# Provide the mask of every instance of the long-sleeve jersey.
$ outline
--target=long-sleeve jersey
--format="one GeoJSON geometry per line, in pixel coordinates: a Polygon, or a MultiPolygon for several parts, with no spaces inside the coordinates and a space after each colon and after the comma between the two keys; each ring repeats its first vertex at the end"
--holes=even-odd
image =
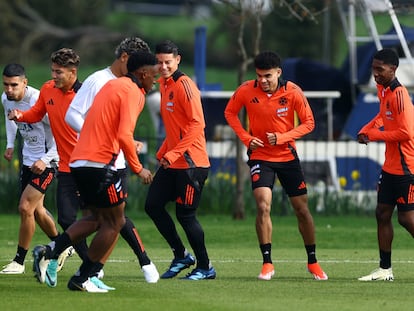
{"type": "Polygon", "coordinates": [[[250,159],[274,162],[285,162],[290,161],[297,157],[296,150],[295,140],[311,132],[314,128],[314,117],[310,106],[300,87],[289,81],[284,81],[279,79],[279,89],[272,94],[268,94],[261,89],[256,80],[251,80],[246,82],[239,87],[230,99],[226,107],[224,112],[226,120],[246,147],[249,147],[251,141],[255,136],[264,142],[264,146],[251,151],[250,155],[250,159]],[[238,116],[239,112],[244,106],[248,116],[249,130],[244,129],[238,116]],[[271,133],[275,133],[277,138],[276,145],[270,145],[267,138],[266,132],[271,133]],[[295,112],[301,123],[295,126],[295,112]]]}
{"type": "Polygon", "coordinates": [[[408,92],[406,88],[400,84],[396,78],[386,89],[381,85],[377,85],[377,94],[380,101],[380,111],[375,117],[360,130],[359,134],[366,134],[370,141],[384,141],[386,146],[385,153],[385,160],[382,169],[390,174],[401,175],[405,175],[414,174],[414,107],[408,92]]]}
{"type": "Polygon", "coordinates": [[[177,70],[172,76],[167,79],[161,77],[158,81],[160,85],[161,101],[160,112],[166,132],[166,137],[159,149],[157,153],[157,159],[165,158],[170,164],[169,168],[178,169],[183,169],[195,167],[210,167],[210,164],[206,148],[206,142],[204,130],[205,126],[204,114],[202,108],[200,92],[194,82],[188,76],[177,70]]]}
{"type": "MultiPolygon", "coordinates": [[[[112,72],[109,67],[95,72],[86,78],[81,87],[74,97],[66,114],[65,121],[76,131],[80,133],[87,114],[93,102],[96,95],[105,84],[109,81],[117,78],[112,72]]],[[[114,166],[118,169],[124,169],[126,166],[124,154],[121,149],[114,166]]]]}
{"type": "Polygon", "coordinates": [[[122,149],[132,171],[137,174],[141,173],[142,167],[137,155],[133,135],[138,117],[144,107],[145,97],[142,91],[134,81],[129,77],[123,77],[114,79],[105,84],[97,94],[83,125],[78,142],[73,151],[70,161],[72,163],[79,160],[84,160],[97,163],[105,164],[109,164],[114,155],[119,154],[121,148],[122,149]]]}
{"type": "Polygon", "coordinates": [[[8,100],[4,92],[1,97],[1,100],[4,108],[6,129],[7,144],[7,148],[14,148],[14,144],[18,129],[23,139],[23,146],[22,151],[23,165],[30,166],[36,161],[40,159],[49,167],[52,161],[58,162],[59,158],[57,152],[55,141],[51,131],[48,117],[45,115],[41,121],[33,124],[12,121],[8,119],[8,114],[11,110],[18,109],[22,111],[29,110],[36,102],[39,96],[39,90],[27,85],[24,96],[21,101],[14,101],[8,100]]]}
{"type": "Polygon", "coordinates": [[[39,98],[31,109],[22,112],[22,117],[18,121],[20,122],[35,123],[40,121],[47,113],[49,118],[52,132],[56,142],[59,159],[59,171],[64,172],[70,172],[69,163],[70,156],[77,141],[77,133],[64,121],[66,112],[76,92],[81,86],[80,82],[76,81],[72,89],[64,93],[61,89],[55,87],[54,81],[50,80],[45,83],[40,90],[39,98]]]}

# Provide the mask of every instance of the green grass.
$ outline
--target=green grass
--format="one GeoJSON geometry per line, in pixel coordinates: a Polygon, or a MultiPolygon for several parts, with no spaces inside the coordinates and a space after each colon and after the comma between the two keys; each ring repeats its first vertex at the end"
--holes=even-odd
{"type": "MultiPolygon", "coordinates": [[[[375,220],[368,217],[315,217],[318,242],[317,252],[319,261],[331,279],[325,282],[313,281],[306,270],[305,254],[294,217],[283,217],[274,219],[273,257],[276,269],[276,277],[267,283],[256,279],[262,264],[254,229],[254,217],[238,222],[224,216],[201,216],[200,220],[205,229],[209,254],[217,272],[217,280],[194,282],[176,279],[160,281],[156,284],[146,284],[133,254],[121,238],[105,267],[105,282],[109,285],[116,287],[116,291],[105,294],[91,294],[69,291],[66,287],[67,281],[80,264],[78,257],[70,258],[59,275],[59,284],[53,289],[35,282],[31,270],[31,255],[27,258],[25,275],[0,275],[1,309],[6,310],[161,310],[250,310],[412,310],[414,282],[414,260],[412,238],[396,224],[393,251],[393,267],[396,280],[392,282],[362,283],[355,279],[377,267],[377,250],[375,220]]],[[[139,219],[134,219],[151,258],[161,273],[169,264],[171,253],[153,225],[145,216],[141,215],[139,219]]],[[[0,219],[0,264],[6,264],[15,254],[18,223],[18,215],[2,215],[0,219]]],[[[44,235],[37,229],[32,245],[46,242],[44,235]]]]}

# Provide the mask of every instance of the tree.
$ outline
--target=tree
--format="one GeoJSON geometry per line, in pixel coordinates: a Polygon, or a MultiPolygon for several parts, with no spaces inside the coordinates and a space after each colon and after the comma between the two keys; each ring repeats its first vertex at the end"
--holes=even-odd
{"type": "Polygon", "coordinates": [[[62,44],[73,46],[78,50],[86,51],[81,55],[86,55],[94,50],[97,43],[119,41],[125,34],[110,31],[105,27],[101,25],[108,8],[108,1],[103,0],[87,1],[80,0],[59,2],[48,0],[17,0],[13,1],[0,1],[0,9],[2,13],[1,28],[8,30],[0,34],[0,38],[5,42],[0,49],[0,55],[2,59],[12,59],[16,61],[25,63],[32,57],[36,58],[49,56],[50,51],[62,46],[62,44]],[[20,47],[17,54],[15,49],[16,45],[20,47]],[[55,10],[58,4],[59,9],[55,10]]]}

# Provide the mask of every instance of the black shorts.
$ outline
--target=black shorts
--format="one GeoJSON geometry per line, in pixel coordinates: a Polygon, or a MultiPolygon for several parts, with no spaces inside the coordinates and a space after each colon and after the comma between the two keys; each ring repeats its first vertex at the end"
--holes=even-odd
{"type": "Polygon", "coordinates": [[[247,162],[250,168],[251,182],[252,188],[253,190],[259,187],[267,187],[273,190],[274,183],[277,176],[283,188],[289,197],[302,195],[307,193],[307,189],[302,168],[298,159],[286,162],[272,162],[257,160],[250,160],[247,162]]]}
{"type": "Polygon", "coordinates": [[[81,199],[86,206],[93,206],[98,208],[102,208],[116,206],[125,201],[125,195],[122,182],[117,171],[109,168],[76,167],[70,169],[74,177],[80,193],[81,199]]]}
{"type": "Polygon", "coordinates": [[[21,192],[23,192],[27,185],[31,185],[36,189],[44,195],[47,189],[54,179],[56,172],[55,168],[46,168],[43,173],[39,175],[32,172],[29,166],[23,165],[21,171],[20,180],[21,192]]]}
{"type": "Polygon", "coordinates": [[[147,197],[147,200],[158,206],[162,206],[171,201],[175,201],[177,205],[187,209],[197,209],[200,201],[203,187],[208,176],[209,168],[172,169],[164,169],[160,167],[155,175],[154,179],[150,186],[147,197]]]}
{"type": "Polygon", "coordinates": [[[414,175],[395,175],[391,174],[381,171],[381,173],[378,184],[378,193],[377,202],[380,204],[385,204],[394,206],[396,205],[399,211],[407,211],[414,210],[414,175]]]}

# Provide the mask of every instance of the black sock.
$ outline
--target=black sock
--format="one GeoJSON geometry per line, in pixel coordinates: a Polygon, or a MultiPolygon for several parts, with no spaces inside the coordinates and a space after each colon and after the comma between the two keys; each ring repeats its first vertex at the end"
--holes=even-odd
{"type": "Polygon", "coordinates": [[[132,249],[137,257],[140,265],[142,268],[142,266],[150,264],[150,260],[147,255],[145,251],[144,246],[134,225],[130,219],[126,217],[125,218],[126,221],[120,232],[120,234],[129,245],[132,249]]]}
{"type": "Polygon", "coordinates": [[[17,249],[17,251],[14,259],[13,260],[18,263],[22,265],[23,265],[24,261],[27,254],[28,250],[23,249],[22,247],[18,246],[17,249]]]}
{"type": "Polygon", "coordinates": [[[266,243],[268,244],[260,244],[260,248],[262,255],[263,259],[263,263],[272,263],[271,256],[271,243],[266,243]]]}
{"type": "Polygon", "coordinates": [[[49,236],[49,237],[51,241],[55,241],[58,237],[59,236],[59,232],[56,236],[49,236]]]}
{"type": "Polygon", "coordinates": [[[47,249],[45,257],[49,259],[57,259],[62,252],[68,247],[72,245],[72,243],[69,236],[66,232],[64,232],[58,236],[56,240],[47,245],[47,249]],[[54,248],[53,246],[54,243],[54,248]]]}
{"type": "Polygon", "coordinates": [[[306,253],[307,251],[308,260],[308,264],[312,264],[317,262],[315,248],[316,250],[316,245],[314,244],[312,245],[305,245],[306,253]]]}
{"type": "Polygon", "coordinates": [[[388,252],[380,250],[380,267],[384,269],[387,269],[391,267],[391,252],[388,252]]]}
{"type": "Polygon", "coordinates": [[[90,269],[89,277],[98,277],[98,275],[101,269],[103,269],[104,264],[103,264],[99,262],[95,262],[93,266],[91,270],[90,269]]]}
{"type": "Polygon", "coordinates": [[[82,263],[79,269],[79,279],[82,283],[88,279],[91,276],[92,272],[96,266],[94,265],[98,264],[93,262],[88,258],[85,258],[82,263]]]}
{"type": "Polygon", "coordinates": [[[174,258],[177,259],[181,259],[185,258],[185,257],[188,253],[185,248],[180,249],[178,250],[173,248],[172,250],[174,255],[174,258]]]}

